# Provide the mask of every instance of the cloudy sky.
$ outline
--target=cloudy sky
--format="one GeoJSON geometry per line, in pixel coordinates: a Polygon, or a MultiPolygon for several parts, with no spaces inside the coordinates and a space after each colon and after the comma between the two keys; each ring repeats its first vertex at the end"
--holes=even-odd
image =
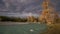
{"type": "MultiPolygon", "coordinates": [[[[41,10],[42,6],[41,8],[43,0],[0,0],[0,16],[19,16],[17,17],[28,16],[30,12],[31,13],[33,14],[31,15],[38,16],[42,10],[42,8],[41,10]]],[[[55,7],[54,7],[58,13],[60,10],[60,0],[51,0],[51,3],[54,4],[55,7]]]]}

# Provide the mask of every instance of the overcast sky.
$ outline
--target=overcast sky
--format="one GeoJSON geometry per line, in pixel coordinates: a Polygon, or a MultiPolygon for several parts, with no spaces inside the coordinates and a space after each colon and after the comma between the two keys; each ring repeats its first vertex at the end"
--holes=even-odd
{"type": "MultiPolygon", "coordinates": [[[[0,15],[3,16],[22,16],[20,17],[24,16],[28,16],[30,14],[28,13],[32,13],[34,16],[38,16],[42,10],[41,8],[43,7],[41,7],[43,0],[0,0],[0,15]]],[[[55,7],[53,7],[57,9],[56,10],[58,13],[60,10],[60,0],[51,0],[51,3],[54,4],[55,7]]]]}

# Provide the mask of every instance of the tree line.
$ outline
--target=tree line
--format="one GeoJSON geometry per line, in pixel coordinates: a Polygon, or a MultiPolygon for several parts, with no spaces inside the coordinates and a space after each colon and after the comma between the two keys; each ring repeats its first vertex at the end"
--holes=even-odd
{"type": "MultiPolygon", "coordinates": [[[[27,22],[28,21],[27,18],[16,17],[12,17],[4,16],[0,16],[0,21],[4,22],[5,21],[17,22],[27,22]]],[[[60,18],[57,18],[58,19],[54,22],[59,23],[60,23],[60,18]]],[[[38,19],[39,18],[33,18],[38,22],[39,22],[38,19]]]]}
{"type": "Polygon", "coordinates": [[[17,22],[26,22],[28,20],[26,18],[14,17],[2,16],[0,16],[0,21],[3,21],[1,22],[6,21],[17,22]]]}

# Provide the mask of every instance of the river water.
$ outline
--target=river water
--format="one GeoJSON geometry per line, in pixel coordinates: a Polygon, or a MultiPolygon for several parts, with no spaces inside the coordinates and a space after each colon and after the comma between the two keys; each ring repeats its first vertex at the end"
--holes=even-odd
{"type": "Polygon", "coordinates": [[[32,23],[34,24],[30,23],[32,24],[24,23],[0,23],[0,34],[39,34],[47,30],[47,25],[46,24],[42,24],[34,23],[36,24],[32,23]]]}

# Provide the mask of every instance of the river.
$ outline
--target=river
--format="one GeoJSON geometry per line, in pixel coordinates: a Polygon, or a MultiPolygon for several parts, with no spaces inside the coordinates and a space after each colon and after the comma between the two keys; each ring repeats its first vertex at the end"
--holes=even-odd
{"type": "Polygon", "coordinates": [[[10,22],[12,23],[7,22],[3,23],[5,22],[0,22],[0,34],[39,34],[47,30],[47,25],[45,24],[31,23],[24,23],[14,22],[16,23],[10,22]]]}

